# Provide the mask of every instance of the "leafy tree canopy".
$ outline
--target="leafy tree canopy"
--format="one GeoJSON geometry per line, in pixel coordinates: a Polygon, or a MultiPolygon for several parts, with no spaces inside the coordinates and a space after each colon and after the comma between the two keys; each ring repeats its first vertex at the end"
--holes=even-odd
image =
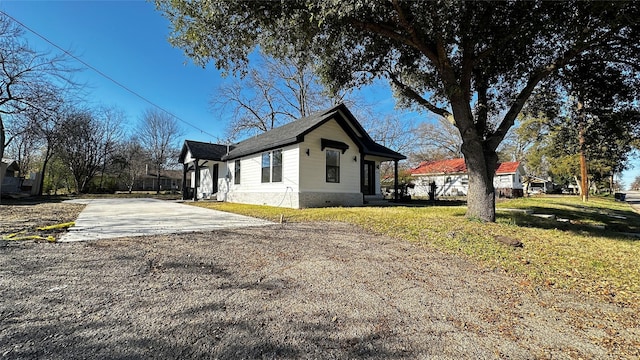
{"type": "Polygon", "coordinates": [[[327,0],[247,1],[212,0],[208,1],[156,0],[156,6],[173,23],[172,44],[183,49],[195,62],[204,66],[212,60],[218,68],[240,73],[246,66],[249,55],[257,46],[272,56],[307,55],[299,58],[314,62],[324,82],[334,91],[367,84],[377,78],[385,78],[389,80],[403,106],[411,106],[453,119],[463,141],[462,147],[470,174],[468,216],[491,221],[495,219],[495,191],[492,182],[497,156],[496,151],[527,100],[541,82],[579,57],[618,63],[630,74],[637,72],[640,6],[634,2],[567,2],[523,1],[500,2],[327,0]]]}

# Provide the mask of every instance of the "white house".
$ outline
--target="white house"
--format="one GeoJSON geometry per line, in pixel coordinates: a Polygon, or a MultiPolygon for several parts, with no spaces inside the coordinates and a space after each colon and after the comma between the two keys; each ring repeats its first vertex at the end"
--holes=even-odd
{"type": "MultiPolygon", "coordinates": [[[[465,162],[463,158],[434,161],[430,161],[424,162],[410,171],[415,186],[410,191],[411,196],[423,197],[427,197],[430,190],[430,184],[435,182],[436,188],[435,196],[466,196],[469,188],[469,178],[465,162]]],[[[493,181],[497,196],[504,197],[521,197],[523,194],[523,185],[522,183],[525,172],[520,162],[507,162],[498,164],[493,181]]]]}
{"type": "Polygon", "coordinates": [[[214,144],[185,140],[179,159],[183,166],[183,198],[212,199],[220,201],[299,208],[331,206],[357,206],[374,199],[382,199],[380,184],[380,162],[394,161],[397,170],[398,161],[407,157],[374,142],[344,104],[325,110],[232,145],[214,144]],[[187,184],[187,174],[191,174],[191,185],[187,184]]]}

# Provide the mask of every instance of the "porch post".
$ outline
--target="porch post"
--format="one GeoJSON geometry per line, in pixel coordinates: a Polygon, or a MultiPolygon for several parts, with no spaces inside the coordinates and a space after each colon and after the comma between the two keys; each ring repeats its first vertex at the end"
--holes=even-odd
{"type": "Polygon", "coordinates": [[[394,160],[394,201],[397,202],[398,202],[399,198],[398,193],[398,160],[394,160]]]}
{"type": "Polygon", "coordinates": [[[196,201],[198,200],[198,196],[197,191],[200,181],[199,163],[199,159],[195,158],[194,173],[195,178],[194,189],[193,200],[196,201]]]}
{"type": "Polygon", "coordinates": [[[187,200],[187,194],[188,194],[187,190],[186,181],[186,177],[188,170],[188,165],[187,163],[183,163],[183,168],[182,187],[182,198],[183,200],[187,200]]]}

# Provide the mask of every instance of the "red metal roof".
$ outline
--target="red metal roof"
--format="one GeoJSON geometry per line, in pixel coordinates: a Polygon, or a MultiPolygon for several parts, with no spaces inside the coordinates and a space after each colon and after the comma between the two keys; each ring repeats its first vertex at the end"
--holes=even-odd
{"type": "MultiPolygon", "coordinates": [[[[467,170],[465,162],[463,158],[459,158],[455,159],[451,159],[436,161],[429,161],[423,162],[417,167],[410,171],[411,175],[439,174],[462,173],[466,173],[467,170]]],[[[507,162],[503,163],[498,163],[497,166],[496,174],[502,174],[515,173],[520,165],[520,162],[507,162]]]]}
{"type": "Polygon", "coordinates": [[[499,163],[496,172],[496,174],[502,174],[515,173],[517,170],[520,164],[520,162],[506,162],[504,163],[499,163]]]}
{"type": "Polygon", "coordinates": [[[411,175],[426,174],[439,174],[458,173],[462,173],[466,172],[466,166],[463,158],[459,158],[457,159],[451,159],[436,161],[429,161],[423,162],[416,168],[411,170],[411,175]]]}

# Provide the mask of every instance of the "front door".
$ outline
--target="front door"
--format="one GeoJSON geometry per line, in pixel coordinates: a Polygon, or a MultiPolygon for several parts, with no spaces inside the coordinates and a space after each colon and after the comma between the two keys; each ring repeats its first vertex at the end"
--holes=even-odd
{"type": "Polygon", "coordinates": [[[362,183],[362,191],[364,195],[374,195],[376,187],[375,186],[375,161],[366,161],[365,159],[364,164],[362,183]]]}
{"type": "Polygon", "coordinates": [[[213,181],[212,188],[212,194],[214,194],[218,192],[218,182],[219,168],[219,164],[214,164],[213,166],[212,183],[213,181]]]}

